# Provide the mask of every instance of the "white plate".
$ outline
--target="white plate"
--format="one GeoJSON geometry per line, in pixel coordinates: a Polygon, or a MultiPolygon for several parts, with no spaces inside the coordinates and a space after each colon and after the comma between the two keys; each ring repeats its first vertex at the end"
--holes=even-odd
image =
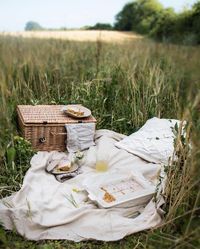
{"type": "Polygon", "coordinates": [[[84,186],[89,194],[88,196],[91,200],[96,202],[99,206],[103,208],[118,207],[130,207],[145,204],[150,200],[155,192],[155,187],[148,182],[145,178],[140,175],[129,174],[125,173],[109,173],[109,172],[102,175],[98,175],[91,177],[93,178],[88,179],[84,182],[84,186]],[[105,192],[107,192],[113,196],[115,200],[108,202],[104,200],[105,192]]]}
{"type": "Polygon", "coordinates": [[[78,165],[74,163],[71,168],[67,171],[61,171],[59,170],[58,172],[57,167],[54,168],[52,172],[54,174],[58,174],[56,175],[63,174],[71,173],[75,171],[80,167],[78,165]]]}
{"type": "Polygon", "coordinates": [[[87,108],[83,106],[79,105],[67,105],[64,109],[65,113],[70,116],[76,118],[82,118],[89,117],[91,114],[91,110],[90,110],[87,108]],[[80,111],[85,113],[84,114],[80,116],[81,115],[77,115],[70,112],[69,109],[76,111],[80,111]]]}

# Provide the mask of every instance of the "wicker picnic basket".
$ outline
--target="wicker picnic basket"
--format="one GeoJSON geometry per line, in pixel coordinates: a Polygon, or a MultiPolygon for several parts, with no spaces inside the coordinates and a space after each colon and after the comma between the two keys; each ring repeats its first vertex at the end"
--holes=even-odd
{"type": "Polygon", "coordinates": [[[66,134],[65,124],[74,123],[96,123],[96,119],[92,116],[86,118],[78,119],[73,118],[66,115],[62,110],[63,105],[39,105],[35,106],[29,105],[18,105],[17,108],[19,128],[20,128],[22,135],[25,139],[31,142],[33,148],[38,151],[50,151],[54,150],[61,151],[66,151],[66,146],[65,142],[67,138],[67,132],[66,134]]]}

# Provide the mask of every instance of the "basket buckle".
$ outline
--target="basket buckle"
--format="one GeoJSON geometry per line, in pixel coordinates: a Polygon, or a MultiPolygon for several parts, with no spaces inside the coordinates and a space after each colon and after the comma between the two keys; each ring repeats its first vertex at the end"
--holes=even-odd
{"type": "Polygon", "coordinates": [[[41,143],[45,143],[46,142],[46,138],[45,137],[41,137],[40,139],[39,137],[39,142],[41,143]]]}

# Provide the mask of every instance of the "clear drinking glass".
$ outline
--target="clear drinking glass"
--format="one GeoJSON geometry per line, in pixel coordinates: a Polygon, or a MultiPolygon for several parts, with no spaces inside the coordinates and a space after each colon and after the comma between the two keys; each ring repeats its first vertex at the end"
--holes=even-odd
{"type": "Polygon", "coordinates": [[[97,155],[96,165],[95,167],[97,172],[104,172],[108,170],[108,157],[107,159],[106,155],[97,155]]]}

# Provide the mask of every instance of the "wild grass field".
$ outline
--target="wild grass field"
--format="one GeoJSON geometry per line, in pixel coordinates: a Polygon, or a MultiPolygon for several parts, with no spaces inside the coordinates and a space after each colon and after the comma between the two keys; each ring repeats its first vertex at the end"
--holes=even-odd
{"type": "Polygon", "coordinates": [[[129,236],[120,241],[107,243],[95,241],[76,243],[65,241],[43,241],[37,242],[27,241],[15,232],[4,231],[1,226],[0,231],[0,248],[38,248],[42,249],[81,248],[103,248],[108,249],[123,248],[128,249],[187,248],[200,248],[200,191],[199,187],[200,181],[200,142],[199,138],[200,132],[200,48],[157,43],[147,39],[139,39],[117,43],[105,43],[100,40],[93,42],[83,42],[54,39],[26,39],[21,37],[1,36],[0,41],[0,162],[0,197],[7,196],[20,189],[25,172],[29,167],[29,163],[15,162],[10,166],[5,153],[14,143],[14,136],[18,134],[16,118],[16,104],[56,104],[81,103],[85,106],[91,108],[98,121],[97,128],[105,128],[126,134],[130,134],[138,129],[150,118],[155,116],[163,118],[177,118],[188,122],[186,139],[182,141],[178,136],[175,146],[179,156],[179,160],[173,163],[168,172],[168,179],[164,196],[167,203],[162,207],[165,212],[164,222],[161,227],[129,236]]]}

